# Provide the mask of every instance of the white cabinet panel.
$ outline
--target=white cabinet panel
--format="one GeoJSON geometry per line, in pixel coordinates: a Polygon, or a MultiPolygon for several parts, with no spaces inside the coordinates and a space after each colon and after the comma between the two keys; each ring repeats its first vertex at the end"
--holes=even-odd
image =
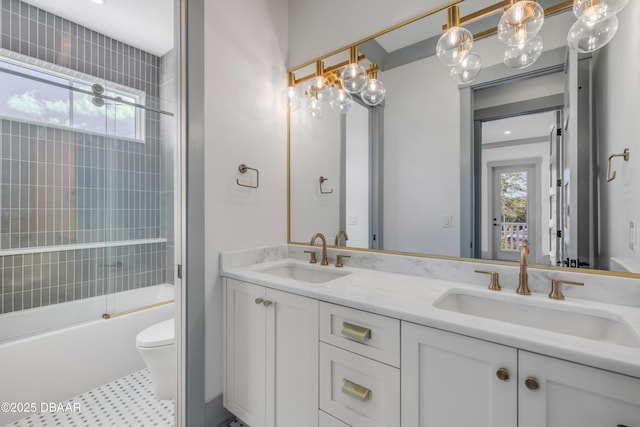
{"type": "Polygon", "coordinates": [[[400,367],[400,320],[333,304],[320,302],[320,340],[396,367],[400,367]],[[368,331],[367,338],[361,339],[353,336],[350,331],[368,331]]]}
{"type": "Polygon", "coordinates": [[[225,286],[225,383],[224,404],[227,409],[253,427],[318,427],[318,300],[266,288],[227,278],[225,286]]]}
{"type": "Polygon", "coordinates": [[[350,426],[335,418],[329,415],[322,411],[319,411],[319,427],[350,427],[350,426]]]}
{"type": "Polygon", "coordinates": [[[569,426],[592,427],[640,427],[640,379],[634,378],[541,355],[519,351],[519,427],[564,427],[569,426]],[[531,390],[525,384],[526,378],[535,378],[540,387],[538,391],[531,390]]]}
{"type": "Polygon", "coordinates": [[[256,304],[256,298],[264,298],[264,288],[228,278],[226,286],[226,345],[225,349],[226,375],[224,402],[227,409],[253,427],[265,427],[265,393],[266,389],[265,364],[266,335],[265,308],[262,304],[256,304]]]}
{"type": "Polygon", "coordinates": [[[402,321],[402,427],[515,427],[517,420],[517,350],[504,346],[402,321]],[[500,380],[496,374],[502,368],[511,375],[508,381],[500,380]]]}
{"type": "Polygon", "coordinates": [[[318,425],[318,302],[319,301],[267,288],[266,299],[273,304],[267,308],[267,394],[267,427],[314,427],[318,425]]]}
{"type": "Polygon", "coordinates": [[[398,369],[327,344],[320,342],[320,408],[330,414],[354,427],[394,427],[399,425],[400,415],[400,374],[398,369]],[[360,399],[347,393],[342,389],[348,382],[352,383],[361,389],[367,389],[371,392],[368,399],[360,399]]]}

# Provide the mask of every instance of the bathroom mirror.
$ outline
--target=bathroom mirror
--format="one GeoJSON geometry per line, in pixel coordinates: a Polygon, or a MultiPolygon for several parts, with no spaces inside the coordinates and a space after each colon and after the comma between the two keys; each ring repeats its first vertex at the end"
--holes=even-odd
{"type": "MultiPolygon", "coordinates": [[[[637,222],[640,217],[640,200],[633,188],[638,168],[634,159],[633,107],[624,104],[640,91],[636,77],[639,59],[636,53],[638,5],[631,4],[619,14],[619,31],[608,45],[590,55],[579,55],[566,48],[566,33],[575,20],[570,9],[548,16],[540,33],[546,48],[535,64],[522,70],[512,69],[501,63],[504,47],[495,35],[476,40],[473,51],[482,58],[483,68],[476,81],[461,86],[448,77],[449,69],[435,57],[435,46],[447,17],[445,9],[357,44],[365,67],[372,62],[379,66],[378,78],[386,85],[386,100],[378,107],[368,107],[356,101],[347,114],[340,114],[326,106],[320,119],[313,118],[304,107],[290,113],[289,168],[289,242],[305,244],[314,232],[323,232],[331,244],[338,230],[347,230],[349,247],[438,256],[516,261],[521,241],[528,238],[532,247],[531,262],[543,266],[593,269],[640,274],[640,254],[637,250],[637,222]],[[616,178],[608,182],[609,156],[616,178]],[[626,147],[631,151],[628,162],[622,156],[626,147]]],[[[475,35],[496,25],[500,15],[496,14],[466,26],[475,35]]],[[[348,48],[322,58],[326,67],[348,60],[348,48]]],[[[292,69],[297,79],[314,73],[315,60],[292,69]]],[[[459,4],[462,17],[492,3],[470,7],[459,4]]]]}

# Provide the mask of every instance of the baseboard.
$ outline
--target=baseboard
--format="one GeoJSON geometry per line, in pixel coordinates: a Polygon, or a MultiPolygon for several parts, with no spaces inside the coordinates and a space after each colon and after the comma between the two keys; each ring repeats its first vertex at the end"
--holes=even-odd
{"type": "Polygon", "coordinates": [[[205,426],[220,427],[234,419],[234,416],[223,407],[223,396],[221,395],[216,398],[210,401],[205,404],[205,426]]]}

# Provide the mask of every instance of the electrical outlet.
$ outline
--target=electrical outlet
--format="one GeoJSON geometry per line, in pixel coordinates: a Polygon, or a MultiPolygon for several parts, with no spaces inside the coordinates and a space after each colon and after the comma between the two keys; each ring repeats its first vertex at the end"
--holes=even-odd
{"type": "Polygon", "coordinates": [[[638,221],[632,220],[634,221],[629,221],[629,249],[634,251],[638,251],[637,244],[637,233],[638,221]]]}

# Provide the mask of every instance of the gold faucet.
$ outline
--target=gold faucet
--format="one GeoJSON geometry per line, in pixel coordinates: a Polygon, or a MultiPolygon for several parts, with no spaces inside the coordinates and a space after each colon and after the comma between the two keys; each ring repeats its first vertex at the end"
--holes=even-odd
{"type": "Polygon", "coordinates": [[[324,265],[328,265],[327,254],[326,243],[326,239],[323,234],[319,233],[315,233],[311,238],[310,243],[311,246],[315,246],[315,242],[318,237],[321,239],[322,243],[322,254],[321,265],[326,266],[324,265]]]}
{"type": "Polygon", "coordinates": [[[519,280],[519,284],[516,293],[523,295],[530,295],[531,293],[528,287],[528,275],[527,271],[528,261],[528,256],[530,252],[530,248],[528,240],[524,240],[521,247],[520,266],[519,280]]]}
{"type": "Polygon", "coordinates": [[[342,230],[341,230],[336,234],[335,239],[335,246],[339,246],[340,237],[343,236],[344,236],[345,245],[343,246],[346,246],[346,242],[349,240],[348,236],[346,232],[342,230]]]}

